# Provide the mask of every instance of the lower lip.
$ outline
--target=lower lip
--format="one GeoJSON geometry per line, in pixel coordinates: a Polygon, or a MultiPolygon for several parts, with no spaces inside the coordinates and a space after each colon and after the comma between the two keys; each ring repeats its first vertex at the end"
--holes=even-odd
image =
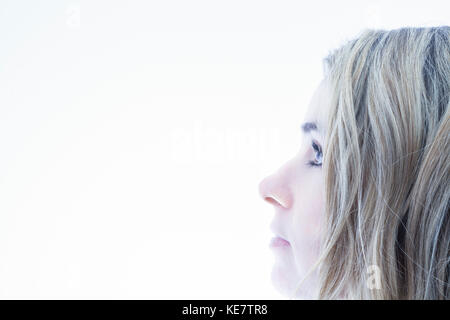
{"type": "Polygon", "coordinates": [[[286,240],[282,238],[278,237],[275,237],[271,239],[269,246],[272,248],[276,248],[289,247],[290,245],[290,243],[286,240]]]}

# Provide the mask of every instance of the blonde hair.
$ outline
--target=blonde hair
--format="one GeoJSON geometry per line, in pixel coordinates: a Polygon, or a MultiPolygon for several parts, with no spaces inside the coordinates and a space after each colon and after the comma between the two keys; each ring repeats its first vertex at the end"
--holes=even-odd
{"type": "Polygon", "coordinates": [[[450,77],[450,27],[404,28],[393,30],[365,30],[356,38],[331,53],[324,61],[326,79],[330,82],[332,95],[323,165],[326,189],[326,227],[319,266],[320,286],[319,298],[328,299],[342,298],[359,299],[449,299],[450,250],[449,185],[450,149],[449,145],[450,131],[449,97],[450,77]],[[368,285],[374,276],[378,277],[379,286],[368,285]]]}

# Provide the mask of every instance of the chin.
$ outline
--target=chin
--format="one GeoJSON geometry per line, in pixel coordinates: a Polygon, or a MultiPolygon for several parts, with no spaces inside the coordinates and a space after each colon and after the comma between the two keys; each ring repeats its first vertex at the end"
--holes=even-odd
{"type": "Polygon", "coordinates": [[[309,300],[316,299],[316,286],[316,282],[312,279],[306,279],[299,288],[298,286],[303,278],[294,268],[279,263],[275,263],[272,269],[271,276],[272,283],[275,289],[281,294],[287,298],[290,299],[309,300]]]}
{"type": "Polygon", "coordinates": [[[272,269],[271,276],[271,280],[273,285],[278,292],[284,296],[288,298],[292,297],[296,290],[296,286],[299,281],[299,277],[297,276],[296,272],[287,266],[279,263],[275,263],[272,269]]]}

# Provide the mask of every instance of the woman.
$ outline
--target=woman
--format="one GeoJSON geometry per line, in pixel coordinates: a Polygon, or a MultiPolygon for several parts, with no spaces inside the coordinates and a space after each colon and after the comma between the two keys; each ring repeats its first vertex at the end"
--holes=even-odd
{"type": "Polygon", "coordinates": [[[271,279],[277,289],[289,297],[335,299],[450,299],[450,219],[449,215],[450,129],[449,92],[450,82],[450,27],[443,26],[426,28],[403,28],[395,30],[366,30],[361,35],[330,54],[325,60],[325,77],[313,97],[302,127],[304,138],[298,154],[274,173],[260,183],[260,195],[276,208],[271,228],[276,237],[270,243],[276,257],[271,279]]]}

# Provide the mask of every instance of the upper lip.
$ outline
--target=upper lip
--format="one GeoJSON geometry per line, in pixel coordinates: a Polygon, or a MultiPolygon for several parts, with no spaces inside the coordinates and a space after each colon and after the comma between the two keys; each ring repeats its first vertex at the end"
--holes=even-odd
{"type": "Polygon", "coordinates": [[[280,238],[288,242],[290,241],[288,239],[277,230],[275,229],[274,224],[273,222],[270,227],[270,228],[272,232],[275,236],[280,238]]]}

